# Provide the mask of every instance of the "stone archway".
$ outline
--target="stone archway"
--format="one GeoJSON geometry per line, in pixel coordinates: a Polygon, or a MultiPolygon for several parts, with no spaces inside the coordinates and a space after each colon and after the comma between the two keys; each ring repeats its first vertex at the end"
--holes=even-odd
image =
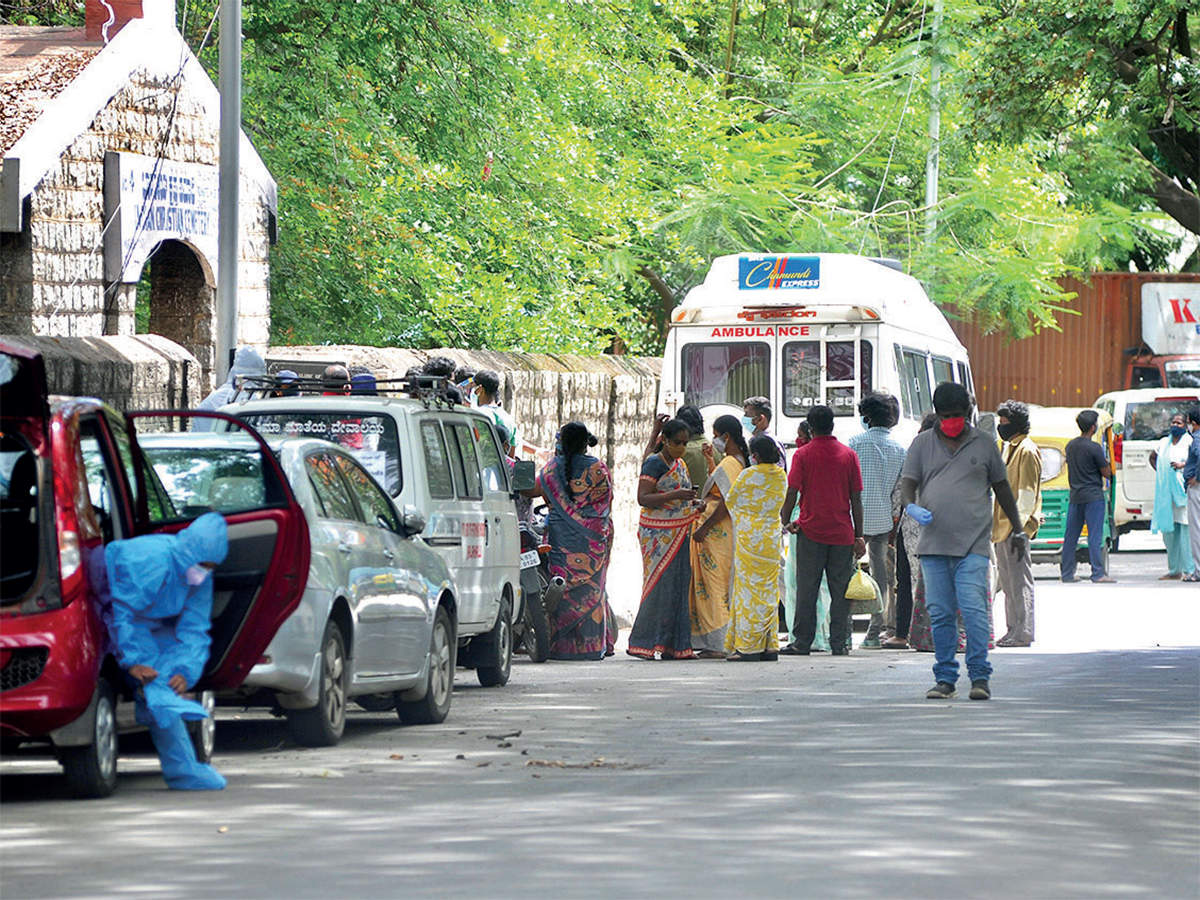
{"type": "Polygon", "coordinates": [[[202,369],[201,385],[210,385],[215,354],[215,291],[209,269],[195,250],[189,244],[176,240],[165,240],[158,245],[144,265],[138,291],[137,330],[164,336],[186,348],[198,359],[202,369]]]}

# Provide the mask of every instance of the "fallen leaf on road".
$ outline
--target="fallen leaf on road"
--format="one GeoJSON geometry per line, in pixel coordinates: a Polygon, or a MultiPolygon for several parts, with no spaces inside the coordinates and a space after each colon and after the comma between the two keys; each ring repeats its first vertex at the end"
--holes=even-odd
{"type": "Polygon", "coordinates": [[[466,758],[465,754],[457,754],[455,758],[457,760],[465,760],[466,758]]]}
{"type": "Polygon", "coordinates": [[[394,753],[390,754],[388,758],[392,760],[402,760],[405,758],[403,754],[398,754],[394,753]]]}
{"type": "Polygon", "coordinates": [[[229,830],[228,826],[222,826],[217,827],[217,832],[221,834],[227,833],[229,830]]]}
{"type": "Polygon", "coordinates": [[[503,741],[496,745],[500,748],[512,748],[512,743],[507,741],[503,741]]]}
{"type": "Polygon", "coordinates": [[[497,741],[515,737],[520,737],[522,733],[521,729],[512,732],[501,734],[489,734],[485,735],[486,739],[497,740],[497,741]]]}
{"type": "Polygon", "coordinates": [[[491,765],[490,761],[484,761],[476,764],[476,767],[485,767],[491,765]]]}

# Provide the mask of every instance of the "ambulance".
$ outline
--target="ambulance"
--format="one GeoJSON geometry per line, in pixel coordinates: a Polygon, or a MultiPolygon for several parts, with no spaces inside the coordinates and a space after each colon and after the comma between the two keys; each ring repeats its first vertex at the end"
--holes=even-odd
{"type": "Polygon", "coordinates": [[[729,413],[741,417],[743,401],[751,396],[768,396],[773,412],[771,431],[785,444],[794,444],[797,424],[814,405],[827,404],[835,413],[835,435],[844,441],[863,428],[856,406],[866,391],[883,390],[899,398],[901,416],[893,435],[905,446],[917,432],[922,416],[932,409],[932,391],[939,382],[955,381],[974,393],[967,351],[917,280],[902,272],[898,261],[845,254],[748,254],[716,257],[702,284],[693,288],[672,314],[665,350],[659,401],[660,411],[672,413],[685,403],[699,406],[709,426],[718,415],[729,413]]]}

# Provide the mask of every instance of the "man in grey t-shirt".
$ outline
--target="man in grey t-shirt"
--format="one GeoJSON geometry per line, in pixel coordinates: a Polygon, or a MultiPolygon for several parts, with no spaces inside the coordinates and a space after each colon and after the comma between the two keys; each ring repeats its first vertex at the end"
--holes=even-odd
{"type": "Polygon", "coordinates": [[[966,664],[971,683],[970,699],[989,700],[991,666],[988,660],[989,625],[987,603],[990,562],[990,542],[993,519],[991,493],[1013,526],[1009,540],[1014,554],[1028,554],[1028,545],[1003,461],[995,444],[988,436],[966,423],[973,403],[964,386],[948,381],[938,385],[932,397],[939,424],[917,436],[909,448],[901,474],[901,491],[906,513],[923,527],[917,551],[920,558],[936,658],[933,669],[937,684],[925,694],[928,699],[953,698],[958,674],[956,613],[961,613],[966,634],[966,664]]]}

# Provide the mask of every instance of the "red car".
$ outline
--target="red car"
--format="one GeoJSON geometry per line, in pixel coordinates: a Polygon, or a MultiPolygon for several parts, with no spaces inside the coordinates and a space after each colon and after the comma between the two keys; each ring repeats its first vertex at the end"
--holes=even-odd
{"type": "MultiPolygon", "coordinates": [[[[208,508],[175,509],[150,467],[144,464],[136,439],[135,422],[152,415],[161,424],[164,416],[144,413],[120,414],[96,399],[47,397],[44,363],[39,354],[16,343],[0,342],[0,747],[7,753],[24,743],[48,744],[61,764],[76,795],[105,796],[116,787],[117,734],[132,722],[132,685],[112,657],[103,618],[110,606],[103,552],[107,542],[146,533],[179,531],[208,508]]],[[[210,659],[196,691],[205,692],[236,688],[259,659],[280,625],[300,603],[309,566],[309,535],[306,521],[272,452],[253,429],[229,419],[260,443],[260,455],[240,476],[261,481],[260,489],[249,494],[263,499],[258,509],[220,509],[228,523],[229,555],[215,573],[210,659]]]]}

